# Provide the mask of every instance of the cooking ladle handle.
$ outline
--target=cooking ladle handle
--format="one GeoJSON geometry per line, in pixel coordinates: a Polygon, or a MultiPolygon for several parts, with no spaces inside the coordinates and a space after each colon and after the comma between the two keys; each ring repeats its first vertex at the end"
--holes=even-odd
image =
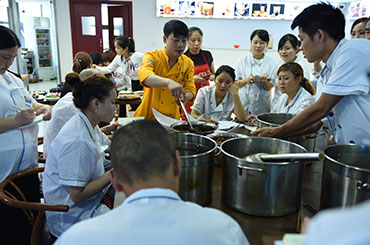
{"type": "Polygon", "coordinates": [[[322,153],[286,153],[284,154],[266,154],[260,155],[261,160],[264,161],[277,162],[296,161],[319,161],[324,159],[324,154],[322,153]]]}
{"type": "Polygon", "coordinates": [[[264,169],[259,168],[249,167],[241,165],[237,165],[237,168],[246,170],[257,171],[263,173],[264,171],[264,169]]]}

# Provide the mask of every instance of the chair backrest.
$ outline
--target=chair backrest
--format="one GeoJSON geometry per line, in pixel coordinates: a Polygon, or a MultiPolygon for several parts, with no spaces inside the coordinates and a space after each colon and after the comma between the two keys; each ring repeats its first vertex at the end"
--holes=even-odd
{"type": "Polygon", "coordinates": [[[38,168],[33,168],[22,171],[8,177],[0,184],[0,200],[7,205],[13,207],[22,209],[33,227],[32,231],[31,240],[31,244],[38,244],[39,239],[39,235],[44,216],[45,211],[67,212],[69,208],[67,205],[63,205],[45,204],[38,202],[28,202],[27,198],[21,189],[15,184],[15,180],[23,178],[29,175],[32,175],[40,173],[44,171],[44,167],[36,167],[38,168]],[[11,185],[16,193],[11,193],[8,189],[11,185]],[[36,211],[37,215],[35,217],[35,213],[32,211],[36,211]]]}

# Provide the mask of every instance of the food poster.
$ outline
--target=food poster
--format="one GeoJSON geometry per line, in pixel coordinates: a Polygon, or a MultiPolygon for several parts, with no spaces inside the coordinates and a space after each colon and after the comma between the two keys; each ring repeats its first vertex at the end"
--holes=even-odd
{"type": "Polygon", "coordinates": [[[235,3],[234,12],[234,16],[237,17],[250,17],[250,8],[251,4],[248,2],[237,2],[235,3]]]}
{"type": "Polygon", "coordinates": [[[203,16],[213,16],[214,12],[214,2],[207,2],[205,1],[201,3],[200,8],[200,14],[203,16]]]}
{"type": "Polygon", "coordinates": [[[178,9],[178,1],[172,0],[157,0],[157,16],[164,16],[168,17],[177,15],[178,9]]]}
{"type": "Polygon", "coordinates": [[[299,14],[307,7],[313,4],[311,3],[290,3],[285,5],[285,13],[284,18],[286,19],[290,19],[292,20],[299,14]]]}
{"type": "Polygon", "coordinates": [[[285,11],[284,12],[285,8],[285,4],[271,4],[269,10],[270,8],[269,13],[269,17],[274,18],[283,19],[285,16],[284,17],[285,11]]]}
{"type": "Polygon", "coordinates": [[[349,11],[349,19],[355,19],[360,18],[361,8],[361,2],[359,1],[357,2],[353,2],[350,4],[349,11]]]}
{"type": "Polygon", "coordinates": [[[179,8],[178,15],[181,16],[185,16],[183,17],[190,16],[194,16],[196,12],[195,13],[196,7],[196,2],[194,1],[179,1],[179,8]]]}
{"type": "Polygon", "coordinates": [[[267,16],[267,10],[268,12],[267,8],[268,4],[266,3],[253,3],[252,8],[252,17],[259,17],[266,18],[267,16]]]}
{"type": "Polygon", "coordinates": [[[233,18],[234,16],[234,2],[232,1],[223,1],[221,2],[216,2],[215,4],[214,11],[214,15],[215,17],[226,18],[233,18]]]}

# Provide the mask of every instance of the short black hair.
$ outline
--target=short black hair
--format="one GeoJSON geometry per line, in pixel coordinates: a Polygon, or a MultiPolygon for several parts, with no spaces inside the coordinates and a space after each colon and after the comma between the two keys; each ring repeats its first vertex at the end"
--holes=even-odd
{"type": "Polygon", "coordinates": [[[254,31],[253,31],[250,37],[251,42],[252,40],[256,35],[262,40],[266,42],[269,42],[270,38],[269,40],[269,34],[266,30],[262,29],[258,29],[254,31]]]}
{"type": "Polygon", "coordinates": [[[278,50],[279,50],[284,46],[287,41],[289,41],[293,47],[293,48],[300,47],[301,43],[295,35],[291,34],[287,34],[283,36],[279,41],[278,46],[278,50]]]}
{"type": "Polygon", "coordinates": [[[317,4],[309,6],[300,13],[293,21],[291,28],[294,29],[298,27],[302,28],[302,31],[306,33],[312,40],[318,29],[325,31],[330,37],[336,41],[339,41],[345,37],[345,18],[343,14],[340,9],[334,8],[332,5],[322,2],[317,4]]]}
{"type": "Polygon", "coordinates": [[[229,74],[232,78],[233,81],[235,81],[236,74],[235,73],[235,69],[227,65],[223,65],[221,66],[216,70],[215,74],[215,78],[217,78],[217,76],[224,72],[229,74]]]}
{"type": "Polygon", "coordinates": [[[192,33],[196,32],[200,32],[199,33],[203,38],[203,33],[201,29],[197,27],[190,27],[188,31],[188,35],[187,38],[189,39],[192,34],[192,33]]]}
{"type": "Polygon", "coordinates": [[[19,40],[15,33],[10,29],[4,26],[0,25],[0,49],[6,49],[16,47],[20,47],[21,45],[19,40]]]}
{"type": "Polygon", "coordinates": [[[99,65],[104,63],[104,60],[102,54],[98,52],[92,52],[91,51],[90,56],[92,60],[92,63],[96,65],[99,65]]]}
{"type": "Polygon", "coordinates": [[[118,178],[126,183],[131,184],[137,181],[145,181],[155,177],[161,177],[165,174],[173,160],[175,155],[175,145],[165,129],[157,122],[152,120],[137,120],[119,129],[114,135],[112,141],[110,150],[112,166],[118,178]]]}
{"type": "Polygon", "coordinates": [[[183,22],[179,20],[169,20],[164,26],[163,31],[165,36],[168,37],[172,32],[175,37],[188,37],[188,33],[189,31],[187,25],[183,22]]]}

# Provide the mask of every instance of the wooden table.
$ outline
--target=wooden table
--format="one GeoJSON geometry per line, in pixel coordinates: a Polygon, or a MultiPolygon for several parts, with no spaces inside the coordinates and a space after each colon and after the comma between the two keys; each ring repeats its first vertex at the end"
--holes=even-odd
{"type": "Polygon", "coordinates": [[[141,103],[141,99],[139,98],[135,99],[117,99],[115,103],[119,105],[119,117],[126,117],[126,106],[127,104],[132,105],[139,105],[141,103]]]}

